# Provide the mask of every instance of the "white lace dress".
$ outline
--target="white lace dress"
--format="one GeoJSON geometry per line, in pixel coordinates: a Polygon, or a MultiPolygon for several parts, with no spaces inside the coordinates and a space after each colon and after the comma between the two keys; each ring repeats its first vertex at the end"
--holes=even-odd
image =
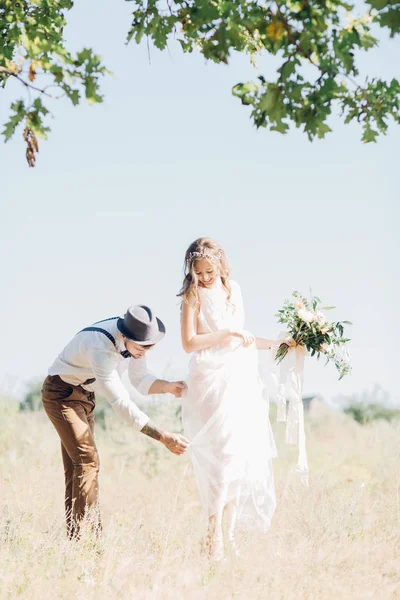
{"type": "MultiPolygon", "coordinates": [[[[193,462],[200,497],[207,517],[212,516],[222,509],[226,503],[236,499],[238,505],[237,527],[267,531],[276,506],[272,461],[276,451],[268,413],[268,403],[263,396],[263,388],[258,371],[258,354],[255,344],[245,349],[237,337],[232,341],[195,353],[191,359],[187,393],[184,398],[182,414],[185,434],[191,441],[189,452],[193,462]]],[[[240,286],[234,281],[229,282],[232,289],[231,300],[227,304],[227,293],[219,278],[212,289],[199,288],[200,306],[196,333],[207,333],[226,328],[242,330],[244,323],[244,313],[240,286]]]]}

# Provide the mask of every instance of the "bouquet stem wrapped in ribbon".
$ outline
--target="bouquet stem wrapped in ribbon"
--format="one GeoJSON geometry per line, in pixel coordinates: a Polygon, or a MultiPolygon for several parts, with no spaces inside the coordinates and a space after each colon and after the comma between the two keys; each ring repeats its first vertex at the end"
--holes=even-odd
{"type": "Polygon", "coordinates": [[[306,450],[304,422],[304,411],[302,397],[304,362],[305,356],[309,353],[319,359],[321,354],[325,355],[327,363],[332,361],[339,370],[339,380],[351,371],[351,367],[346,345],[350,340],[344,336],[344,324],[352,325],[349,321],[329,322],[322,311],[330,310],[336,307],[327,306],[320,308],[321,300],[315,296],[308,300],[296,291],[292,294],[294,301],[285,300],[283,307],[277,314],[278,321],[286,325],[288,331],[280,335],[281,342],[276,350],[275,359],[281,366],[278,386],[277,405],[277,421],[286,422],[286,443],[293,444],[299,444],[299,451],[298,462],[296,470],[300,473],[302,483],[308,487],[308,466],[306,450]],[[289,404],[287,409],[287,399],[289,404]]]}

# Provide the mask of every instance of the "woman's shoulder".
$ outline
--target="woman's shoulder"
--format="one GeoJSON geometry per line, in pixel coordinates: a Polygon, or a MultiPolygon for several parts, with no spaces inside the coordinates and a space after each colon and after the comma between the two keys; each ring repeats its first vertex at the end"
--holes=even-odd
{"type": "Polygon", "coordinates": [[[236,280],[229,280],[229,284],[231,292],[230,295],[231,302],[234,304],[241,304],[242,302],[242,295],[241,288],[239,284],[236,280]]]}
{"type": "Polygon", "coordinates": [[[189,311],[194,310],[198,310],[199,306],[199,298],[197,294],[187,294],[183,296],[181,304],[181,313],[186,313],[189,311]]]}
{"type": "Polygon", "coordinates": [[[232,290],[233,291],[240,291],[241,288],[240,287],[239,283],[235,280],[229,279],[229,283],[232,290]]]}

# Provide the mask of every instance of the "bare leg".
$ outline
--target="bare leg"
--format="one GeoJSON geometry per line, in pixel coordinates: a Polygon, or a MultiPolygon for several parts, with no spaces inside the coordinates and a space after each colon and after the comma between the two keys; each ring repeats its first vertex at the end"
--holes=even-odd
{"type": "Polygon", "coordinates": [[[232,553],[237,556],[240,556],[237,545],[235,539],[235,529],[237,517],[238,509],[238,496],[226,504],[224,508],[224,517],[226,521],[226,531],[227,535],[228,545],[232,553]]]}
{"type": "Polygon", "coordinates": [[[222,527],[222,522],[223,508],[209,518],[208,532],[206,539],[206,547],[207,553],[210,558],[214,560],[221,560],[224,556],[223,536],[222,527]]]}
{"type": "Polygon", "coordinates": [[[224,514],[226,521],[227,536],[229,540],[234,540],[234,532],[236,523],[237,513],[237,501],[236,499],[227,503],[224,508],[224,514]]]}
{"type": "Polygon", "coordinates": [[[210,559],[218,561],[224,557],[224,549],[222,524],[223,514],[227,490],[225,484],[218,484],[213,489],[213,495],[216,500],[215,504],[216,510],[214,514],[209,517],[208,531],[205,543],[206,547],[206,551],[210,559]]]}

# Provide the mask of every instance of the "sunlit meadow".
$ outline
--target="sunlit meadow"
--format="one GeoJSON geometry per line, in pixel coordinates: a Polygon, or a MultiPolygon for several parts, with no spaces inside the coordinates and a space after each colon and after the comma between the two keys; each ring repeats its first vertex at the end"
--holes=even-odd
{"type": "MultiPolygon", "coordinates": [[[[15,402],[3,399],[1,403],[0,460],[0,598],[86,598],[87,599],[135,598],[236,599],[400,599],[400,423],[379,421],[363,426],[342,413],[331,410],[319,401],[314,401],[307,416],[307,439],[310,468],[310,488],[301,487],[293,470],[296,460],[296,449],[284,445],[282,424],[273,423],[280,455],[275,464],[278,506],[268,535],[249,534],[239,538],[241,557],[228,556],[223,563],[210,564],[200,550],[205,526],[188,457],[174,457],[158,444],[127,427],[112,414],[105,417],[105,428],[98,426],[96,435],[101,459],[100,487],[104,537],[96,543],[88,533],[78,542],[70,542],[65,536],[63,518],[63,478],[58,438],[44,412],[18,412],[15,402]]],[[[153,406],[152,415],[157,414],[157,422],[169,428],[179,428],[175,404],[153,406]]]]}

